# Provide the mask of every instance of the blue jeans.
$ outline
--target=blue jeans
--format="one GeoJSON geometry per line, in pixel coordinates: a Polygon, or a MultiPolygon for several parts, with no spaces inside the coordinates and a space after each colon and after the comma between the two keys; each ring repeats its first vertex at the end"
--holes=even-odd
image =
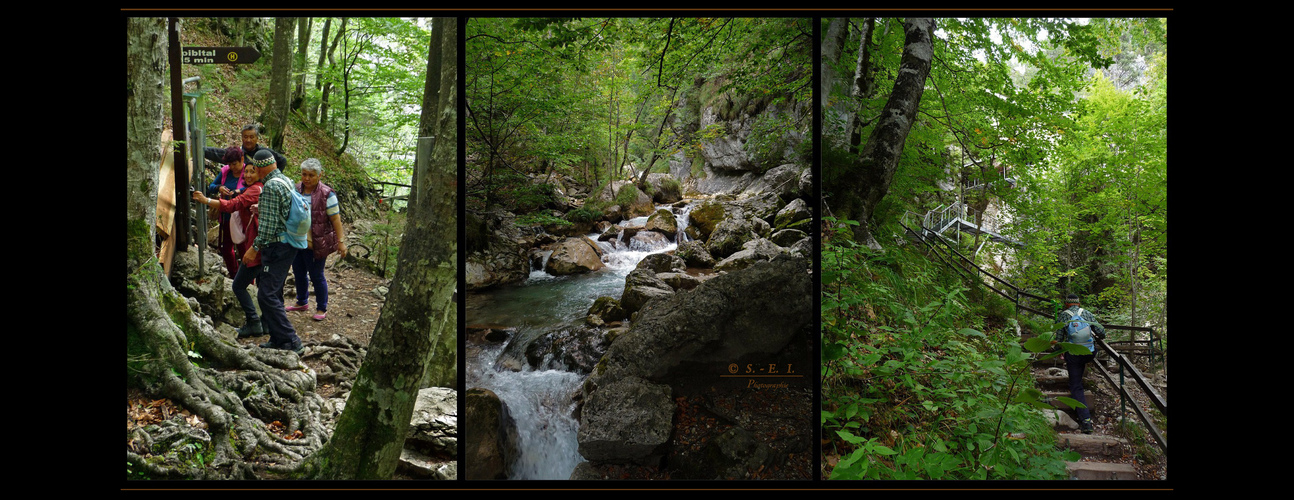
{"type": "Polygon", "coordinates": [[[249,267],[244,264],[240,263],[233,279],[232,290],[236,298],[245,314],[247,324],[250,325],[254,322],[260,321],[257,312],[255,303],[246,289],[260,271],[262,266],[260,265],[249,267]]]}
{"type": "Polygon", "coordinates": [[[327,312],[328,293],[327,284],[324,274],[324,266],[327,259],[314,259],[312,248],[298,250],[292,265],[297,289],[297,305],[306,305],[308,301],[310,283],[314,283],[317,308],[319,312],[327,312]]]}
{"type": "Polygon", "coordinates": [[[285,243],[273,243],[262,249],[260,271],[257,275],[258,293],[257,299],[261,309],[263,326],[269,330],[271,342],[275,345],[295,344],[300,342],[284,308],[283,295],[287,274],[297,249],[285,243]]]}
{"type": "MultiPolygon", "coordinates": [[[[1082,382],[1085,370],[1086,364],[1094,359],[1094,354],[1084,355],[1074,355],[1066,352],[1064,355],[1066,366],[1069,376],[1069,388],[1071,393],[1071,397],[1086,406],[1087,405],[1082,382]]],[[[1076,408],[1076,411],[1080,422],[1090,418],[1090,412],[1088,408],[1076,408]]]]}

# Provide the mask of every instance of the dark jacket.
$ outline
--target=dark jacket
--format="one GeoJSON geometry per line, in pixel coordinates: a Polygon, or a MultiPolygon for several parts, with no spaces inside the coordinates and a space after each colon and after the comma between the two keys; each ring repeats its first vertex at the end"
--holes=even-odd
{"type": "MultiPolygon", "coordinates": [[[[286,168],[287,162],[286,158],[279,153],[258,143],[256,148],[250,151],[244,148],[244,162],[250,164],[253,157],[256,152],[262,149],[270,151],[273,155],[277,165],[280,170],[286,168]]],[[[227,148],[206,147],[204,150],[204,157],[209,160],[215,163],[221,163],[227,148]]]]}

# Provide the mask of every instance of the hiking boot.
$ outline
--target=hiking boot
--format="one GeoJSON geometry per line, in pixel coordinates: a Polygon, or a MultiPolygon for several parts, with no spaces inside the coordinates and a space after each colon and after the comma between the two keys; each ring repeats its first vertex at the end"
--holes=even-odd
{"type": "Polygon", "coordinates": [[[1087,434],[1092,434],[1094,431],[1094,426],[1092,420],[1089,418],[1080,422],[1080,426],[1082,433],[1087,434]]]}
{"type": "Polygon", "coordinates": [[[281,347],[277,344],[271,340],[258,345],[260,347],[266,349],[277,349],[281,347]]]}
{"type": "Polygon", "coordinates": [[[301,342],[298,340],[288,344],[283,344],[280,348],[284,350],[289,350],[294,352],[299,355],[304,355],[305,349],[301,342]]]}
{"type": "Polygon", "coordinates": [[[237,329],[237,338],[240,339],[260,336],[268,334],[268,332],[263,326],[259,320],[251,320],[244,326],[237,329]]]}
{"type": "Polygon", "coordinates": [[[297,304],[295,305],[286,307],[285,310],[288,311],[304,311],[308,309],[307,304],[297,304]]]}

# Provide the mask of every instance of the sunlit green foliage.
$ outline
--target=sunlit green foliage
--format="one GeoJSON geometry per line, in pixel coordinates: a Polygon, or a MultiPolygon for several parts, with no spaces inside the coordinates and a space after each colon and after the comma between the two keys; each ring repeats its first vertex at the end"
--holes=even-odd
{"type": "MultiPolygon", "coordinates": [[[[630,178],[632,173],[667,170],[669,157],[680,151],[693,156],[703,140],[713,140],[723,126],[700,127],[701,110],[708,105],[736,114],[781,104],[783,112],[810,99],[812,43],[810,25],[803,19],[685,18],[567,18],[469,19],[466,32],[468,207],[474,211],[496,206],[525,212],[528,208],[512,205],[507,192],[539,175],[562,174],[588,188],[630,178]]],[[[763,132],[807,134],[809,123],[774,118],[762,122],[763,132]]],[[[776,136],[754,146],[766,163],[775,163],[788,153],[776,136]]],[[[807,151],[792,152],[807,158],[807,151]]]]}

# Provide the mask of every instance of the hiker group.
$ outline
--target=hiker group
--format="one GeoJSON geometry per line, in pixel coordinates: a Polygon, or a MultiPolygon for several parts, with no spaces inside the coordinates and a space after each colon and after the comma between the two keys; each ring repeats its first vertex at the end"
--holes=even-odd
{"type": "Polygon", "coordinates": [[[347,252],[337,198],[332,188],[320,181],[324,169],[319,159],[309,158],[301,163],[301,181],[294,183],[282,172],[288,163],[281,154],[259,144],[262,132],[258,124],[249,124],[241,130],[242,145],[226,148],[206,148],[204,158],[224,165],[205,193],[195,191],[192,198],[220,215],[219,252],[233,281],[232,289],[246,317],[246,325],[238,329],[238,339],[267,335],[270,339],[259,347],[303,352],[304,348],[286,312],[307,310],[310,286],[314,284],[316,301],[315,321],[324,321],[327,316],[328,291],[324,271],[325,258],[334,251],[344,257],[347,252]],[[296,305],[285,307],[283,296],[289,267],[294,272],[296,285],[296,305]],[[252,300],[246,287],[254,281],[257,286],[256,304],[252,300]]]}

